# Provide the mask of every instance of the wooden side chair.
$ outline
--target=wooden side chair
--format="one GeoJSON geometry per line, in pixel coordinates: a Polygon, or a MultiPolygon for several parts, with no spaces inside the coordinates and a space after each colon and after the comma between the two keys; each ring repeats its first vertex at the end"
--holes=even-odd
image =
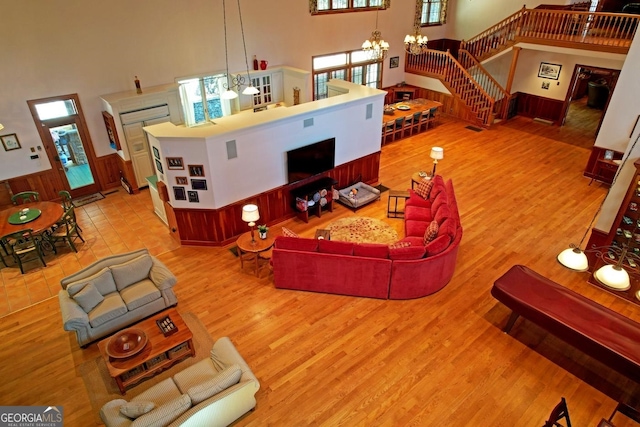
{"type": "Polygon", "coordinates": [[[405,117],[400,117],[396,119],[395,120],[395,125],[393,133],[393,138],[394,142],[397,139],[402,138],[404,130],[404,125],[405,117]]]}
{"type": "Polygon", "coordinates": [[[35,191],[26,191],[24,192],[17,193],[11,196],[11,200],[14,205],[36,202],[39,200],[39,193],[35,191]]]}
{"type": "Polygon", "coordinates": [[[620,413],[640,424],[640,411],[620,401],[608,419],[611,424],[616,413],[620,413]]]}
{"type": "Polygon", "coordinates": [[[428,126],[432,119],[431,120],[430,110],[424,110],[426,111],[422,111],[420,116],[418,128],[418,132],[425,131],[428,129],[428,126]]]}
{"type": "Polygon", "coordinates": [[[571,427],[568,409],[565,398],[563,396],[560,402],[555,406],[550,415],[549,418],[542,427],[571,427]],[[564,418],[567,425],[557,422],[564,418]]]}
{"type": "Polygon", "coordinates": [[[407,132],[410,137],[412,135],[413,125],[413,115],[411,114],[404,117],[402,136],[405,137],[407,136],[407,132]]]}
{"type": "Polygon", "coordinates": [[[85,239],[81,236],[80,231],[77,225],[74,207],[72,206],[64,213],[62,218],[52,232],[48,237],[53,247],[54,252],[57,253],[56,244],[62,242],[70,247],[75,253],[77,250],[73,240],[80,239],[83,243],[85,239]]]}
{"type": "Polygon", "coordinates": [[[421,123],[420,122],[422,114],[421,110],[418,112],[414,113],[412,117],[412,124],[411,135],[416,134],[420,132],[420,127],[421,123]]]}
{"type": "Polygon", "coordinates": [[[65,190],[61,190],[60,192],[59,190],[59,195],[61,198],[62,205],[65,211],[71,207],[73,206],[71,202],[72,198],[69,192],[65,190]]]}
{"type": "Polygon", "coordinates": [[[383,122],[382,129],[382,145],[385,145],[390,137],[392,142],[394,140],[395,120],[391,120],[384,123],[383,122]]]}
{"type": "MultiPolygon", "coordinates": [[[[5,235],[1,239],[10,256],[12,256],[14,260],[18,265],[22,274],[24,274],[24,270],[23,263],[39,259],[45,268],[46,266],[41,247],[40,242],[32,233],[32,229],[25,229],[5,235]]],[[[3,258],[3,262],[6,267],[6,263],[3,258]]]]}

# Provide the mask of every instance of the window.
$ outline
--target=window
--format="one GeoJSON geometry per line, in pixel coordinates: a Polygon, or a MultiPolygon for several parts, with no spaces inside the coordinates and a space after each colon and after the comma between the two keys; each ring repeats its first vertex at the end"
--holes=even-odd
{"type": "Polygon", "coordinates": [[[188,126],[204,123],[215,118],[221,117],[225,115],[226,105],[223,105],[220,99],[220,95],[224,90],[221,84],[226,83],[225,73],[180,80],[178,82],[180,86],[180,95],[183,106],[185,121],[188,126]]]}
{"type": "Polygon", "coordinates": [[[314,100],[323,99],[328,97],[328,93],[327,84],[330,79],[340,79],[375,88],[380,88],[382,80],[382,61],[371,60],[366,53],[361,50],[353,51],[313,57],[313,64],[314,100]]]}
{"type": "Polygon", "coordinates": [[[310,13],[314,15],[326,13],[345,12],[351,12],[364,11],[374,9],[385,9],[390,7],[390,0],[309,0],[310,13]]]}
{"type": "Polygon", "coordinates": [[[421,7],[420,16],[420,22],[422,26],[439,25],[446,23],[446,12],[447,0],[417,0],[417,7],[421,7]]]}

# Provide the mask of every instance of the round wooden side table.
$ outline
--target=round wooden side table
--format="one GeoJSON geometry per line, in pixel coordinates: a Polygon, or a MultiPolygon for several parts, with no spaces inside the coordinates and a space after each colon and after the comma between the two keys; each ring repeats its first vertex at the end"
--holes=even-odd
{"type": "Polygon", "coordinates": [[[244,268],[244,261],[255,261],[255,273],[257,277],[259,274],[259,253],[267,251],[274,245],[275,237],[268,237],[265,239],[260,239],[257,230],[254,234],[255,239],[252,243],[251,232],[244,233],[238,238],[236,242],[238,249],[238,254],[241,264],[241,269],[244,268]]]}

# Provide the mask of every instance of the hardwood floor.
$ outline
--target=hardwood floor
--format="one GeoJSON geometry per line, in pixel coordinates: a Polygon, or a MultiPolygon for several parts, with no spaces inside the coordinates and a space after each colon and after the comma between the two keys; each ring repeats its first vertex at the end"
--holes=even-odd
{"type": "MultiPolygon", "coordinates": [[[[241,269],[237,258],[226,248],[176,246],[153,213],[148,191],[131,197],[122,191],[79,209],[79,222],[88,238],[78,254],[68,253],[51,260],[48,267],[29,272],[24,286],[44,278],[52,295],[58,279],[104,255],[148,246],[177,276],[178,311],[195,313],[213,337],[229,336],[261,382],[256,409],[236,423],[240,426],[298,426],[315,425],[376,426],[435,425],[458,426],[541,426],[561,396],[566,397],[573,426],[595,426],[602,417],[608,417],[619,399],[638,405],[640,386],[526,321],[519,319],[510,335],[501,332],[510,312],[489,294],[492,282],[515,263],[524,264],[569,288],[640,322],[640,308],[587,283],[587,273],[573,273],[561,267],[554,257],[571,242],[578,243],[607,191],[582,176],[590,149],[558,139],[559,130],[521,117],[478,133],[466,128],[467,123],[443,117],[438,128],[386,145],[382,149],[380,182],[391,189],[408,189],[412,172],[431,169],[430,147],[443,146],[445,158],[438,163],[438,173],[453,180],[464,229],[455,275],[449,285],[436,294],[416,300],[392,301],[274,289],[267,270],[259,277],[241,269]]],[[[80,350],[72,334],[63,331],[57,298],[53,297],[2,317],[0,356],[0,393],[2,405],[62,405],[68,426],[96,425],[86,390],[78,366],[99,356],[96,343],[80,350]]],[[[280,224],[308,237],[334,220],[356,214],[341,205],[306,224],[296,218],[280,224]]],[[[387,193],[383,193],[382,200],[359,209],[357,215],[382,219],[404,236],[402,219],[386,219],[387,193]]],[[[25,279],[2,269],[5,290],[25,279]]]]}

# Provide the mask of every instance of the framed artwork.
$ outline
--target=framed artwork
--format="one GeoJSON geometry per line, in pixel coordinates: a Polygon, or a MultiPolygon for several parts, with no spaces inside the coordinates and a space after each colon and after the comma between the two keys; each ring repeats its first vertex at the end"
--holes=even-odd
{"type": "Polygon", "coordinates": [[[166,160],[168,169],[171,170],[183,170],[184,168],[183,162],[183,158],[181,157],[167,157],[166,160]]]}
{"type": "Polygon", "coordinates": [[[203,177],[204,175],[204,170],[202,165],[188,165],[189,174],[190,176],[194,176],[203,177]]]}
{"type": "Polygon", "coordinates": [[[553,64],[542,62],[539,69],[538,77],[542,78],[546,78],[554,80],[558,80],[562,66],[558,64],[553,64]]]}
{"type": "Polygon", "coordinates": [[[543,81],[542,84],[541,88],[545,90],[548,90],[550,86],[550,82],[548,81],[543,81]]]}
{"type": "Polygon", "coordinates": [[[188,199],[190,203],[199,203],[199,199],[198,192],[196,191],[188,191],[188,199]]]}
{"type": "Polygon", "coordinates": [[[110,143],[110,145],[113,149],[120,150],[122,149],[117,135],[116,127],[114,119],[112,115],[106,111],[103,111],[102,114],[105,125],[110,143]]]}
{"type": "Polygon", "coordinates": [[[155,162],[157,170],[161,173],[163,173],[163,169],[162,164],[159,159],[155,159],[155,162]]]}
{"type": "Polygon", "coordinates": [[[193,190],[207,190],[207,185],[206,180],[202,179],[191,179],[191,186],[193,190]]]}
{"type": "Polygon", "coordinates": [[[181,185],[188,185],[188,181],[187,177],[186,177],[178,176],[180,177],[176,177],[176,184],[181,185]]]}
{"type": "Polygon", "coordinates": [[[186,200],[186,194],[185,189],[184,187],[174,186],[173,188],[175,201],[176,200],[186,200]]]}
{"type": "Polygon", "coordinates": [[[1,140],[4,147],[5,151],[9,151],[22,148],[21,147],[17,136],[14,132],[14,134],[9,134],[1,136],[0,135],[0,140],[1,140]]]}
{"type": "Polygon", "coordinates": [[[153,149],[154,157],[159,160],[160,158],[160,154],[158,149],[156,149],[158,148],[154,146],[152,147],[153,149]]]}
{"type": "Polygon", "coordinates": [[[390,68],[397,68],[399,65],[399,56],[395,56],[390,58],[390,68]]]}
{"type": "Polygon", "coordinates": [[[605,160],[613,160],[614,153],[613,150],[605,150],[604,157],[605,160]]]}

